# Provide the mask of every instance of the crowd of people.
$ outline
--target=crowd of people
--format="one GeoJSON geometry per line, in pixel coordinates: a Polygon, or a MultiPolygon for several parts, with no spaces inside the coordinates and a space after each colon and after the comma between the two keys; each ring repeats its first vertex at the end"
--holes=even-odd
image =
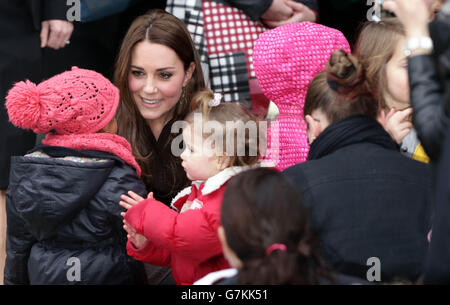
{"type": "MultiPolygon", "coordinates": [[[[12,1],[0,3],[0,12],[21,23],[13,39],[0,42],[0,51],[10,56],[0,61],[0,69],[9,76],[0,86],[0,97],[6,101],[1,109],[0,228],[0,270],[5,284],[59,285],[64,284],[237,285],[307,285],[400,283],[417,284],[450,284],[450,208],[448,179],[450,164],[450,130],[447,126],[450,82],[450,2],[429,0],[383,0],[382,9],[394,16],[362,22],[356,36],[321,23],[321,9],[326,1],[228,1],[217,1],[243,11],[251,20],[267,27],[254,42],[251,62],[261,91],[279,110],[274,120],[253,111],[246,100],[225,101],[224,92],[211,90],[195,37],[183,20],[164,10],[162,1],[149,8],[137,0],[127,11],[81,26],[65,20],[65,10],[55,1],[12,1]],[[103,45],[113,57],[109,64],[92,65],[101,54],[87,47],[79,54],[90,60],[76,60],[67,53],[50,69],[50,58],[75,43],[77,30],[107,23],[119,46],[103,45]],[[368,262],[379,262],[374,270],[368,262]]],[[[0,34],[12,30],[2,24],[0,34]]]]}

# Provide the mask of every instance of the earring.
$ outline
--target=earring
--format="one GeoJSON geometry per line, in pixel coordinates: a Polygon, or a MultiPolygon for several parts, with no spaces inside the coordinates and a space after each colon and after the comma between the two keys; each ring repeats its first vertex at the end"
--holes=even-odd
{"type": "Polygon", "coordinates": [[[187,102],[186,95],[186,86],[183,86],[182,88],[182,92],[179,101],[178,110],[177,114],[179,115],[183,114],[184,110],[186,107],[187,102]]]}

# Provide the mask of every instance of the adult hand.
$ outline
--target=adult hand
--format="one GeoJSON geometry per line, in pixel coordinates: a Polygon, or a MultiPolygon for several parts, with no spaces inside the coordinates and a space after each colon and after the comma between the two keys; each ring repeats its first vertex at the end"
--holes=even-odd
{"type": "Polygon", "coordinates": [[[139,249],[144,246],[147,242],[148,241],[146,237],[140,234],[136,233],[136,230],[125,220],[123,220],[124,225],[123,227],[124,229],[127,233],[127,237],[128,239],[133,245],[136,249],[139,249]]]}
{"type": "Polygon", "coordinates": [[[41,23],[41,31],[40,35],[41,41],[41,48],[48,47],[52,48],[57,50],[66,46],[72,34],[74,27],[72,23],[68,21],[62,20],[46,20],[41,23]]]}
{"type": "Polygon", "coordinates": [[[263,15],[261,15],[261,19],[262,19],[265,24],[266,22],[267,21],[280,21],[288,19],[293,16],[293,9],[286,4],[286,1],[282,0],[273,0],[272,4],[271,5],[263,15]]]}
{"type": "Polygon", "coordinates": [[[382,4],[384,9],[391,11],[395,14],[404,26],[408,38],[414,37],[425,36],[429,36],[428,26],[428,22],[433,15],[433,11],[432,7],[434,1],[430,0],[387,0],[382,4]]]}
{"type": "Polygon", "coordinates": [[[410,115],[414,112],[412,108],[408,108],[404,110],[398,111],[392,108],[386,118],[385,129],[398,144],[402,143],[403,139],[410,133],[413,126],[409,119],[410,115]]]}
{"type": "Polygon", "coordinates": [[[286,5],[293,9],[293,14],[290,18],[283,20],[279,21],[267,20],[264,21],[265,25],[271,28],[273,28],[294,22],[300,22],[307,21],[316,22],[316,16],[314,12],[306,6],[304,4],[300,3],[290,0],[286,0],[286,5]]]}

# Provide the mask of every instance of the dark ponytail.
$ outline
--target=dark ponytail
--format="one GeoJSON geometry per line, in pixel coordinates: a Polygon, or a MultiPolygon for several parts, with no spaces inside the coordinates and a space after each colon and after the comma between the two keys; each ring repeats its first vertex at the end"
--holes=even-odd
{"type": "Polygon", "coordinates": [[[343,50],[337,50],[331,56],[327,63],[326,70],[318,74],[309,85],[304,108],[304,115],[310,115],[314,110],[319,109],[326,115],[331,124],[352,115],[366,115],[376,119],[378,112],[378,107],[377,102],[369,86],[365,76],[365,71],[362,65],[357,58],[348,53],[343,50]]]}
{"type": "Polygon", "coordinates": [[[318,284],[320,280],[325,279],[332,282],[331,273],[321,259],[318,253],[317,240],[310,232],[308,220],[309,216],[303,205],[303,198],[281,173],[274,170],[263,168],[258,168],[239,174],[230,181],[225,192],[223,201],[221,219],[226,235],[227,244],[236,254],[243,263],[238,275],[238,284],[275,285],[298,284],[318,284]],[[284,246],[267,253],[267,249],[275,243],[284,246]]]}

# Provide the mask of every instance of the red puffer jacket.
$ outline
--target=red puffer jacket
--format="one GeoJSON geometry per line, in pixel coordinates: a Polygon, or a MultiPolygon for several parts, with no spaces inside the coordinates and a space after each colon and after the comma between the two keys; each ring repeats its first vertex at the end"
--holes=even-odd
{"type": "Polygon", "coordinates": [[[222,201],[226,185],[229,179],[245,168],[241,167],[230,167],[203,182],[193,182],[192,186],[181,191],[172,201],[172,206],[176,211],[154,199],[147,199],[134,206],[127,211],[125,218],[135,229],[137,233],[142,234],[149,240],[142,248],[136,249],[131,242],[127,242],[127,251],[129,255],[141,261],[155,265],[171,267],[176,284],[185,284],[189,285],[209,273],[231,267],[223,256],[222,248],[217,235],[217,230],[220,224],[220,213],[222,201]],[[182,213],[178,213],[186,202],[192,202],[190,208],[182,213]]]}

